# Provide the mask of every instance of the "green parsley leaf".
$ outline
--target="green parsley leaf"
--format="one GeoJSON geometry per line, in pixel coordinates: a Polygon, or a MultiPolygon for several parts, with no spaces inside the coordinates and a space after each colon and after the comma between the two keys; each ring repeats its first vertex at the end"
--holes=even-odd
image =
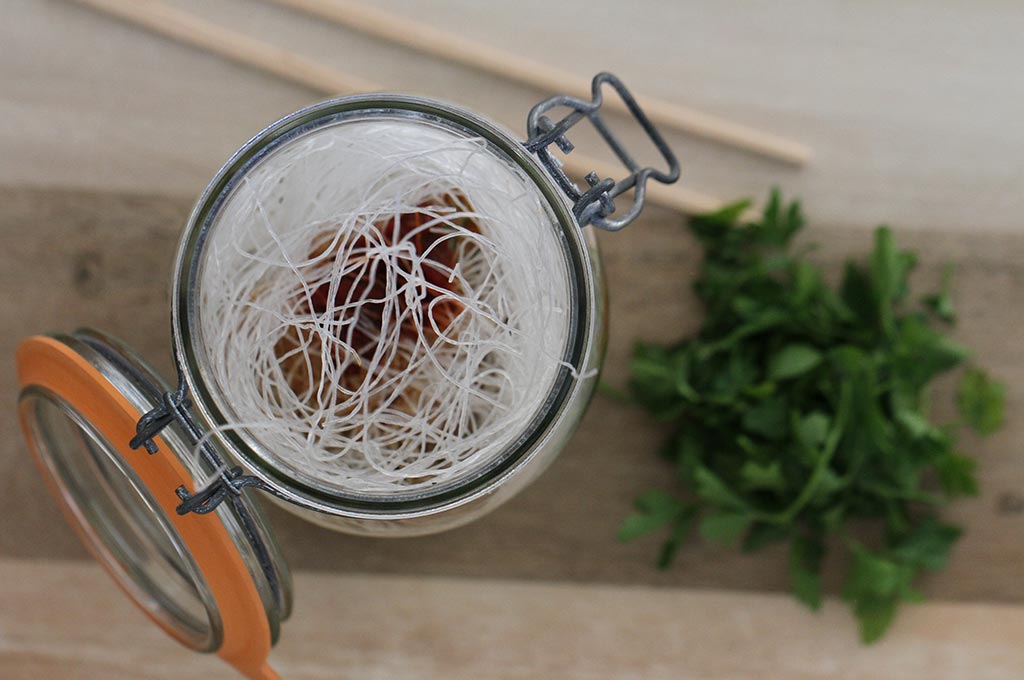
{"type": "Polygon", "coordinates": [[[952,288],[953,269],[952,265],[947,265],[943,275],[942,286],[939,292],[928,295],[922,298],[922,303],[937,316],[944,321],[951,324],[956,322],[956,314],[952,300],[951,292],[952,288]]]}
{"type": "Polygon", "coordinates": [[[746,489],[761,489],[777,491],[781,491],[785,485],[780,462],[775,460],[770,463],[761,463],[751,460],[747,460],[740,469],[740,475],[746,489]]]}
{"type": "Polygon", "coordinates": [[[708,515],[701,520],[699,528],[701,536],[708,540],[730,544],[735,543],[751,525],[752,519],[748,514],[726,511],[721,511],[708,515]]]}
{"type": "Polygon", "coordinates": [[[627,542],[651,533],[668,525],[686,510],[686,506],[674,497],[666,492],[660,491],[651,491],[638,498],[635,504],[636,512],[626,518],[618,534],[619,541],[627,542]]]}
{"type": "Polygon", "coordinates": [[[991,379],[984,371],[976,368],[969,368],[963,375],[957,397],[957,404],[960,414],[975,431],[983,435],[990,435],[1001,427],[1004,420],[1005,398],[1006,389],[1004,385],[991,379]]]}
{"type": "Polygon", "coordinates": [[[799,419],[797,426],[797,437],[800,443],[807,449],[813,451],[817,451],[825,440],[830,428],[830,420],[828,416],[820,411],[815,411],[799,419]]]}
{"type": "Polygon", "coordinates": [[[909,274],[916,264],[916,256],[906,251],[900,251],[896,248],[893,233],[888,227],[878,227],[875,233],[875,248],[869,259],[869,272],[877,306],[878,321],[883,332],[889,335],[893,332],[895,305],[907,295],[909,274]]]}
{"type": "Polygon", "coordinates": [[[697,495],[707,502],[723,508],[734,510],[743,510],[747,509],[747,503],[708,468],[702,465],[697,465],[694,471],[695,489],[697,495]]]}
{"type": "Polygon", "coordinates": [[[861,639],[864,644],[870,644],[879,640],[892,625],[901,599],[895,596],[877,597],[873,595],[855,598],[849,598],[858,619],[861,639]]]}
{"type": "Polygon", "coordinates": [[[954,542],[960,537],[962,530],[957,527],[940,523],[933,518],[928,518],[909,535],[898,541],[890,550],[889,554],[899,562],[914,568],[935,571],[945,568],[950,550],[954,542]]]}
{"type": "Polygon", "coordinates": [[[742,547],[743,552],[749,553],[754,552],[766,546],[789,538],[792,532],[791,527],[782,524],[762,522],[754,522],[745,536],[743,540],[742,547]]]}
{"type": "Polygon", "coordinates": [[[978,492],[976,473],[977,462],[973,459],[956,453],[949,453],[936,461],[935,465],[943,491],[951,498],[961,496],[976,496],[978,492]]]}
{"type": "Polygon", "coordinates": [[[787,346],[772,357],[768,370],[768,378],[772,380],[787,380],[801,375],[817,366],[822,360],[822,355],[817,349],[805,344],[793,344],[787,346]]]}
{"type": "Polygon", "coordinates": [[[774,440],[778,439],[785,435],[788,429],[788,410],[786,400],[778,395],[767,399],[750,408],[742,417],[743,428],[749,432],[774,440]]]}
{"type": "Polygon", "coordinates": [[[694,506],[688,505],[675,518],[670,537],[663,545],[658,557],[657,566],[661,569],[666,569],[671,565],[683,543],[691,532],[693,527],[696,510],[694,506]]]}
{"type": "Polygon", "coordinates": [[[791,545],[789,571],[791,587],[796,598],[813,610],[819,609],[822,601],[821,582],[820,572],[825,552],[825,548],[820,539],[816,537],[801,536],[793,539],[791,545]]]}

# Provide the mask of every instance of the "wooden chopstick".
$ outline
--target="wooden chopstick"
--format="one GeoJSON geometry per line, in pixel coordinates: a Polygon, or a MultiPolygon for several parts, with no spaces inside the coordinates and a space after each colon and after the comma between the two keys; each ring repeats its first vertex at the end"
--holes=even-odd
{"type": "MultiPolygon", "coordinates": [[[[449,32],[351,0],[270,0],[276,4],[293,8],[346,27],[421,52],[529,85],[552,94],[566,94],[587,100],[591,98],[590,82],[570,73],[524,57],[475,41],[453,32],[449,32]]],[[[651,120],[657,124],[794,165],[805,165],[813,155],[811,149],[802,143],[736,123],[678,104],[654,98],[637,96],[639,102],[651,120]]],[[[607,100],[606,106],[627,114],[627,108],[616,96],[607,100]]]]}
{"type": "Polygon", "coordinates": [[[199,48],[244,65],[249,66],[312,89],[332,94],[379,91],[379,87],[372,82],[338,72],[285,49],[249,37],[155,0],[72,0],[179,42],[199,48]]]}
{"type": "MultiPolygon", "coordinates": [[[[377,84],[338,72],[285,49],[257,40],[155,0],[70,0],[182,43],[196,47],[327,95],[383,91],[377,84]]],[[[648,198],[654,203],[689,214],[700,214],[722,207],[722,200],[676,185],[666,185],[650,182],[648,186],[648,198]]],[[[603,177],[619,177],[624,169],[612,164],[574,152],[562,159],[568,173],[581,177],[593,170],[603,177]]]]}

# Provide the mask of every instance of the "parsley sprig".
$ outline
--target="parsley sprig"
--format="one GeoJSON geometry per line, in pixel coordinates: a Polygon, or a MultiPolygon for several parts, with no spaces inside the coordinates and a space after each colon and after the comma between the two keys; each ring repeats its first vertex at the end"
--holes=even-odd
{"type": "Polygon", "coordinates": [[[790,584],[796,597],[814,610],[822,603],[821,571],[827,545],[840,545],[851,557],[842,595],[859,619],[862,640],[872,643],[886,632],[900,602],[921,599],[913,586],[920,572],[942,569],[961,530],[940,520],[938,511],[953,498],[977,494],[976,462],[957,448],[958,434],[965,425],[986,436],[1002,425],[1004,388],[975,366],[965,369],[956,400],[962,422],[937,425],[929,416],[927,387],[935,377],[967,363],[969,351],[936,328],[955,321],[948,270],[942,290],[913,304],[908,278],[917,256],[898,247],[888,227],[876,229],[873,250],[865,263],[848,262],[837,290],[827,284],[820,270],[806,259],[807,249],[794,251],[792,240],[805,224],[798,202],[786,204],[775,191],[758,222],[740,223],[748,204],[744,202],[692,220],[689,226],[704,248],[705,258],[694,288],[707,313],[697,336],[671,346],[637,343],[632,361],[631,397],[654,417],[676,426],[661,453],[674,465],[681,488],[651,491],[636,499],[636,512],[625,519],[619,538],[627,541],[658,530],[668,531],[658,562],[664,568],[695,530],[707,540],[739,545],[747,552],[778,541],[790,542],[790,584]],[[857,540],[851,524],[881,526],[881,538],[869,544],[857,540]]]}

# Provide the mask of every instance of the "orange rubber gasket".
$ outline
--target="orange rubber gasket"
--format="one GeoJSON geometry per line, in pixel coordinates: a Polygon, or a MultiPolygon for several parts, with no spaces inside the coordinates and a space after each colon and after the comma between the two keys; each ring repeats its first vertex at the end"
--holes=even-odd
{"type": "MultiPolygon", "coordinates": [[[[278,677],[266,662],[271,646],[269,623],[260,596],[242,557],[223,524],[214,514],[200,515],[192,513],[182,516],[174,510],[180,501],[174,491],[181,485],[194,492],[194,480],[160,437],[153,438],[161,452],[153,455],[130,449],[128,443],[135,433],[140,413],[92,364],[64,343],[46,336],[35,336],[22,341],[17,348],[16,359],[19,382],[22,388],[35,385],[45,388],[68,402],[104,436],[145,484],[189,550],[207,582],[223,623],[222,643],[215,653],[249,678],[268,680],[278,677]]],[[[89,549],[93,550],[74,514],[35,447],[26,423],[22,419],[22,427],[38,466],[66,516],[89,549]]],[[[167,626],[132,597],[144,612],[172,637],[182,641],[179,633],[167,626]]]]}

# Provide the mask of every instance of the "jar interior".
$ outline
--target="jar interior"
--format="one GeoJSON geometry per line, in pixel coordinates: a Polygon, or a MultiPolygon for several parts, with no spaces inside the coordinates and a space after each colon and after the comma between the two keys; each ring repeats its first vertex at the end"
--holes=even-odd
{"type": "Polygon", "coordinates": [[[553,406],[553,397],[576,370],[578,285],[572,251],[563,226],[533,179],[495,145],[451,121],[402,110],[373,109],[325,115],[270,141],[225,183],[206,219],[194,256],[192,340],[202,380],[222,417],[215,428],[243,442],[266,469],[331,495],[368,499],[423,498],[451,489],[485,473],[517,450],[553,406]]]}

